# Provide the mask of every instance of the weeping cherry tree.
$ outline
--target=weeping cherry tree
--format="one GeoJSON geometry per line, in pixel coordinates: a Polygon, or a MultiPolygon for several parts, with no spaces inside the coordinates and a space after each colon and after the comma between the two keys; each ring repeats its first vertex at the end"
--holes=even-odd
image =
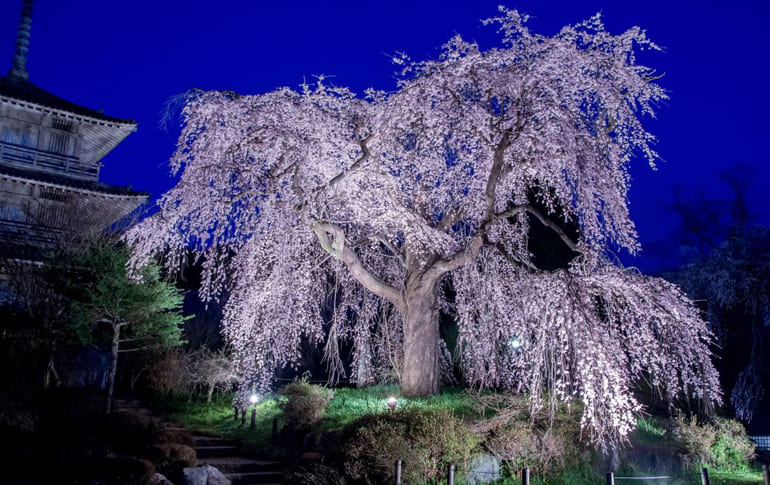
{"type": "Polygon", "coordinates": [[[353,378],[365,383],[382,366],[396,370],[405,396],[424,396],[438,392],[445,346],[439,336],[439,312],[454,316],[460,329],[457,350],[464,379],[472,386],[527,390],[533,407],[578,396],[585,404],[583,422],[598,443],[615,442],[631,430],[640,407],[632,392],[635,381],[644,378],[673,401],[683,397],[713,402],[720,395],[708,348],[710,336],[696,309],[675,285],[620,268],[607,255],[620,248],[635,253],[640,249],[628,209],[629,163],[635,154],[655,164],[654,138],[641,123],[666,96],[652,69],[636,64],[636,51],[657,48],[638,27],[615,36],[606,31],[598,15],[549,37],[529,32],[524,14],[502,8],[498,17],[485,21],[499,27],[501,46],[486,50],[457,36],[445,44],[439,59],[417,62],[400,55],[395,60],[402,72],[395,92],[367,91],[363,97],[324,82],[247,97],[228,92],[192,92],[186,99],[181,137],[171,165],[180,182],[159,200],[159,212],[136,227],[129,236],[138,262],[158,253],[179,257],[191,248],[205,258],[202,298],[227,297],[223,329],[237,355],[244,386],[269,387],[275,368],[296,362],[303,337],[324,344],[331,373],[343,371],[337,344],[344,339],[354,346],[353,378]],[[567,268],[545,270],[535,264],[528,248],[533,223],[546,227],[575,255],[567,268]],[[580,229],[576,238],[563,229],[570,223],[580,229]],[[385,341],[397,344],[397,353],[383,351],[385,341]]]}

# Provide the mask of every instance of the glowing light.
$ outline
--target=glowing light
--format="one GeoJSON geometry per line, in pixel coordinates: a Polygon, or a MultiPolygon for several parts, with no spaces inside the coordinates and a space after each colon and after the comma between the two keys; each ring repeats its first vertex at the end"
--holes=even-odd
{"type": "Polygon", "coordinates": [[[256,394],[252,394],[249,399],[249,400],[252,405],[257,403],[259,399],[257,395],[256,394]]]}
{"type": "Polygon", "coordinates": [[[397,405],[398,401],[396,397],[395,397],[392,396],[388,398],[387,403],[391,411],[394,411],[397,405]]]}
{"type": "Polygon", "coordinates": [[[521,341],[515,336],[510,339],[509,344],[512,349],[517,350],[521,347],[521,341]]]}

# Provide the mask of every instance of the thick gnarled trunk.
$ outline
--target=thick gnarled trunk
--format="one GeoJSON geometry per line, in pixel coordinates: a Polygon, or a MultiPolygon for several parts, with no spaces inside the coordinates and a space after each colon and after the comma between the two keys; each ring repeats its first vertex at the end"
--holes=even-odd
{"type": "Polygon", "coordinates": [[[420,397],[438,394],[440,381],[438,354],[439,331],[437,301],[436,281],[431,278],[417,278],[407,285],[404,331],[404,353],[403,368],[401,378],[401,391],[404,396],[411,397],[420,397]]]}

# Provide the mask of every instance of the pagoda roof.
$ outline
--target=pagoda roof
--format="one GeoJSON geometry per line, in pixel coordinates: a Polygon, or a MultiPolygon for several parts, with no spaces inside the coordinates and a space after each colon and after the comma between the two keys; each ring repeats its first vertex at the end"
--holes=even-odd
{"type": "Polygon", "coordinates": [[[134,120],[121,119],[107,116],[99,111],[84,107],[68,101],[49,92],[39,87],[28,80],[10,76],[0,77],[0,96],[11,98],[28,103],[42,106],[46,108],[62,111],[78,116],[92,119],[104,123],[127,125],[137,125],[134,120]]]}
{"type": "Polygon", "coordinates": [[[112,196],[127,197],[135,197],[140,198],[149,196],[150,193],[135,191],[129,187],[120,187],[93,180],[85,180],[68,177],[51,173],[25,170],[5,165],[0,164],[0,178],[10,178],[18,180],[49,185],[76,190],[112,196]]]}

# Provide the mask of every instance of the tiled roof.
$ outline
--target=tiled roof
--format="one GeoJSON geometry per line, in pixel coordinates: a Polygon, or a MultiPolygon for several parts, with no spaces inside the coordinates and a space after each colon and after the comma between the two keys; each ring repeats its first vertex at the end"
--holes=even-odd
{"type": "Polygon", "coordinates": [[[146,197],[150,194],[146,192],[138,192],[133,190],[129,187],[123,187],[115,186],[96,181],[77,179],[50,173],[25,170],[0,164],[0,177],[7,176],[26,179],[43,183],[112,195],[135,197],[146,197]]]}
{"type": "Polygon", "coordinates": [[[87,108],[70,102],[64,99],[54,95],[28,81],[8,76],[0,78],[0,95],[59,110],[109,123],[124,124],[137,124],[132,120],[127,120],[110,117],[98,111],[87,108]]]}

